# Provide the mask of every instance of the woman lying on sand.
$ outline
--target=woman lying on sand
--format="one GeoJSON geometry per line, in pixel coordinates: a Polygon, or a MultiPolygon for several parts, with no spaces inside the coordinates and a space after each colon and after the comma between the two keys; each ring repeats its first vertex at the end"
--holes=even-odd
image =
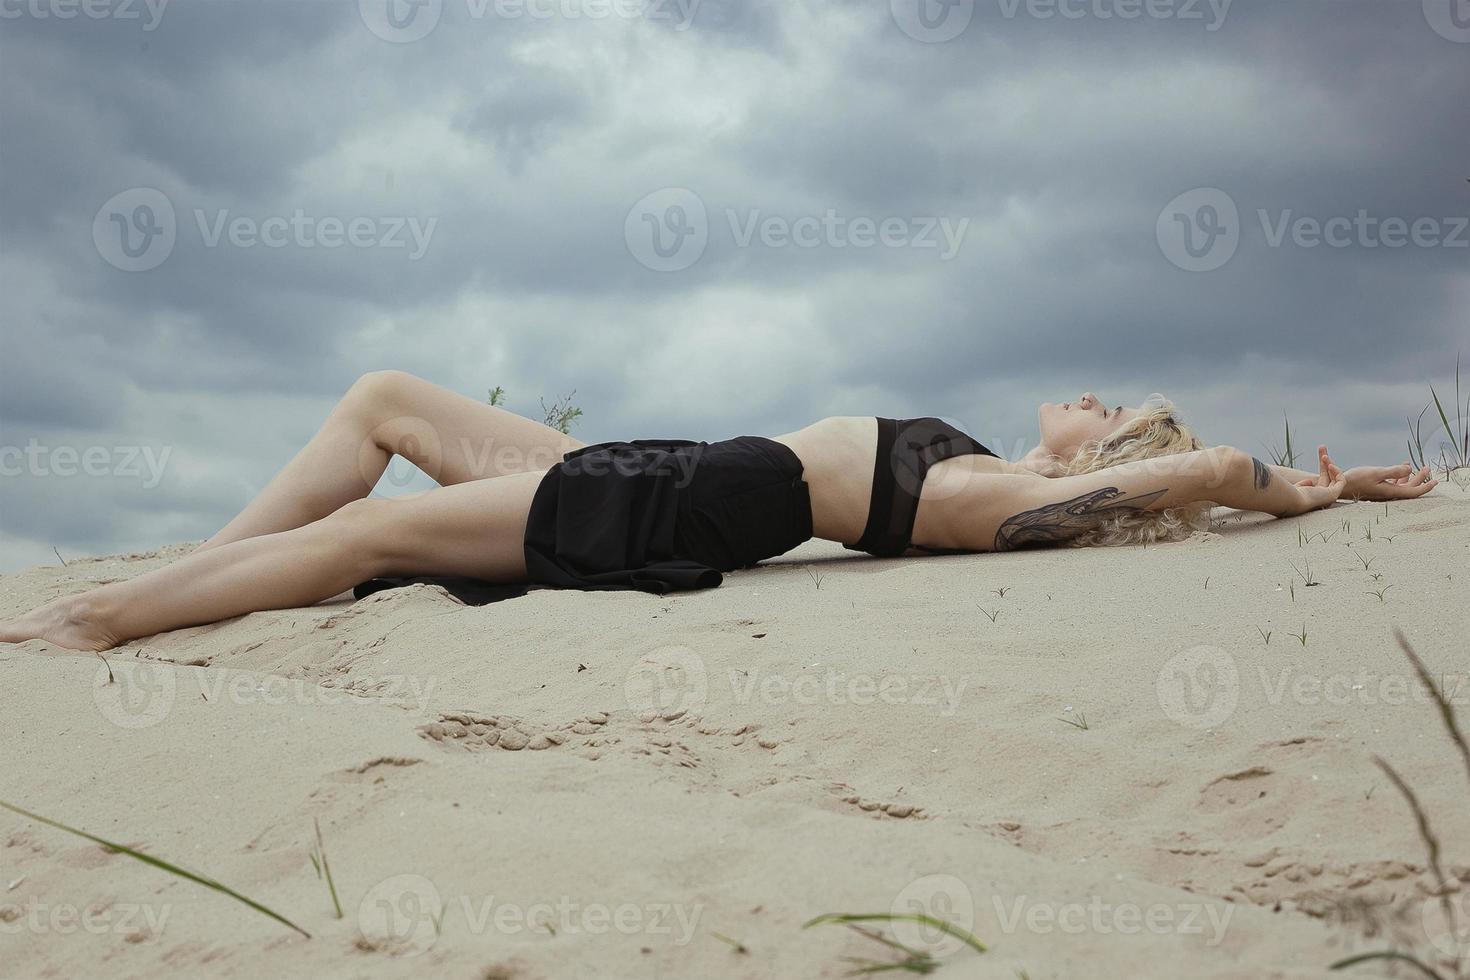
{"type": "Polygon", "coordinates": [[[720,585],[721,574],[783,553],[815,535],[878,556],[995,551],[1050,544],[1099,545],[1175,540],[1205,527],[1211,504],[1287,517],[1329,506],[1341,496],[1374,501],[1420,497],[1437,482],[1406,464],[1341,471],[1320,446],[1318,474],[1266,464],[1232,447],[1205,448],[1160,395],[1137,407],[1105,407],[1090,391],[1075,402],[1040,405],[1040,445],[1017,463],[1005,460],[937,418],[830,417],[780,437],[744,436],[721,441],[639,440],[588,445],[547,426],[454,393],[399,371],[366,374],[351,387],[317,434],[235,519],[186,557],[146,574],[51,602],[0,626],[0,642],[41,638],[65,648],[98,651],[141,637],[263,610],[311,605],[381,576],[463,576],[488,582],[663,592],[720,585]],[[443,487],[395,499],[367,498],[395,452],[421,468],[443,487]]]}

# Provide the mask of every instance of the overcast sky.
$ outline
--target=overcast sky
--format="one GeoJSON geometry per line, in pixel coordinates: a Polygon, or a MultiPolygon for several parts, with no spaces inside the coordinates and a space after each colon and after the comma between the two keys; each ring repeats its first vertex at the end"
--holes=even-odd
{"type": "Polygon", "coordinates": [[[335,401],[361,372],[399,367],[476,398],[503,385],[510,408],[539,417],[539,402],[575,390],[581,439],[778,435],[830,414],[946,417],[1012,459],[1036,443],[1035,405],[1092,390],[1112,404],[1167,393],[1206,440],[1264,453],[1289,413],[1301,444],[1327,441],[1344,464],[1403,460],[1405,419],[1452,382],[1457,349],[1470,358],[1470,12],[1468,0],[183,0],[0,0],[0,569],[207,537],[239,510],[313,433],[335,401]]]}

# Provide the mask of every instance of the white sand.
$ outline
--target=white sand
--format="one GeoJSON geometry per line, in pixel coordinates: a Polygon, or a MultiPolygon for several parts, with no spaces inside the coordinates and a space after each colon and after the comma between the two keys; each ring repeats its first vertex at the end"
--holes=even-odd
{"type": "MultiPolygon", "coordinates": [[[[154,636],[108,653],[109,665],[38,642],[0,646],[0,707],[6,751],[0,798],[212,875],[300,923],[310,940],[222,896],[43,825],[0,810],[0,977],[838,977],[846,956],[889,958],[888,950],[839,926],[800,927],[818,913],[921,911],[962,922],[991,947],[983,956],[905,927],[876,926],[939,955],[939,977],[1321,977],[1331,960],[1400,939],[1433,954],[1423,911],[1434,884],[1405,802],[1370,761],[1381,753],[1410,781],[1435,819],[1451,873],[1470,883],[1470,782],[1390,632],[1401,626],[1469,721],[1470,495],[1449,484],[1417,502],[1345,505],[1290,521],[1229,514],[1221,534],[1172,546],[876,561],[818,541],[708,592],[672,596],[544,591],[475,609],[425,586],[154,636]],[[318,819],[346,916],[338,921],[307,854],[318,819]],[[1306,560],[1321,585],[1287,587],[1306,560]],[[1298,530],[1337,532],[1298,548],[1298,530]],[[1364,936],[1365,910],[1381,934],[1364,936]]],[[[3,577],[2,615],[187,554],[184,544],[150,554],[84,560],[3,577]]]]}

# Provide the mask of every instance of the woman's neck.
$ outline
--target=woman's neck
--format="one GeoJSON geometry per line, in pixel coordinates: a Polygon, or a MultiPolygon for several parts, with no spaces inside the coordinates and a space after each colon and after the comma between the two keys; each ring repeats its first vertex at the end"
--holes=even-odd
{"type": "Polygon", "coordinates": [[[1044,446],[1038,445],[1023,456],[1015,465],[1023,469],[1045,477],[1056,477],[1064,474],[1064,465],[1061,458],[1047,451],[1044,446]]]}

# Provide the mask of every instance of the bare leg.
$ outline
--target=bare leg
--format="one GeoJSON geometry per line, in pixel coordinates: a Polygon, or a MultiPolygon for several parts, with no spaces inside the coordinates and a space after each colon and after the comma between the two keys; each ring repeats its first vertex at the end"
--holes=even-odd
{"type": "Polygon", "coordinates": [[[366,374],[352,386],[318,432],[239,515],[197,549],[195,553],[251,537],[300,527],[330,514],[348,502],[366,497],[381,477],[393,455],[400,454],[444,486],[534,470],[542,472],[559,462],[563,454],[586,444],[538,422],[474,400],[404,372],[382,371],[366,374]]]}
{"type": "Polygon", "coordinates": [[[196,553],[128,581],[108,584],[77,596],[62,597],[20,618],[0,625],[0,643],[40,638],[66,648],[96,651],[164,631],[210,623],[255,611],[306,606],[338,594],[364,580],[383,575],[465,575],[497,582],[525,581],[523,539],[530,504],[543,473],[529,472],[431,490],[408,500],[361,499],[347,504],[328,516],[296,529],[259,535],[196,553]]]}

